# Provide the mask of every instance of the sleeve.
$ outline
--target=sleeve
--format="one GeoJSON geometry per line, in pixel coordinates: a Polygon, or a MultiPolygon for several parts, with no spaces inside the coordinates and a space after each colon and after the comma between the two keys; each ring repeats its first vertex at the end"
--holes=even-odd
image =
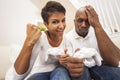
{"type": "Polygon", "coordinates": [[[16,71],[14,67],[14,64],[13,64],[6,74],[5,79],[6,80],[24,80],[24,78],[25,78],[29,75],[30,71],[31,71],[36,59],[37,59],[38,54],[40,51],[41,44],[40,41],[40,37],[39,39],[33,48],[32,52],[31,61],[30,59],[30,64],[29,68],[27,72],[21,75],[19,75],[16,71]]]}
{"type": "Polygon", "coordinates": [[[65,49],[69,50],[67,51],[70,56],[72,56],[74,53],[72,42],[70,41],[66,35],[65,36],[65,49]]]}
{"type": "Polygon", "coordinates": [[[25,73],[21,75],[18,74],[15,70],[14,66],[13,64],[6,74],[5,79],[6,80],[23,80],[26,76],[28,74],[25,73]]]}
{"type": "Polygon", "coordinates": [[[50,48],[46,51],[46,55],[47,54],[45,59],[46,63],[53,64],[57,63],[60,56],[60,55],[64,54],[64,50],[59,48],[56,48],[52,47],[54,48],[50,48]]]}

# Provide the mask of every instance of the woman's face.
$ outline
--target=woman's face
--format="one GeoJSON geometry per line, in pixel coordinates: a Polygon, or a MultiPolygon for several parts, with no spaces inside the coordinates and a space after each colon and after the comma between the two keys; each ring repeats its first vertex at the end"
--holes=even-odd
{"type": "Polygon", "coordinates": [[[64,13],[56,12],[55,12],[51,14],[48,20],[48,23],[45,23],[45,24],[48,29],[49,33],[56,36],[63,36],[63,33],[66,26],[65,17],[64,13]]]}

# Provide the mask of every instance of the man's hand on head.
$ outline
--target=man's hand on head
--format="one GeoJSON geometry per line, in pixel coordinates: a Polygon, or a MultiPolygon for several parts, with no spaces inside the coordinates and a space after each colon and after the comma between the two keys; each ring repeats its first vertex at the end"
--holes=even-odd
{"type": "Polygon", "coordinates": [[[94,28],[102,25],[100,24],[99,20],[98,15],[95,10],[92,6],[88,5],[87,7],[86,5],[86,13],[88,17],[88,20],[91,26],[95,27],[94,28]]]}

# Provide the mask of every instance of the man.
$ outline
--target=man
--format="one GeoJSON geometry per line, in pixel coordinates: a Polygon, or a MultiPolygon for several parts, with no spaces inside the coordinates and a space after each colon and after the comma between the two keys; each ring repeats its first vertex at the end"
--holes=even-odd
{"type": "MultiPolygon", "coordinates": [[[[94,7],[88,6],[81,8],[78,10],[77,10],[74,21],[75,27],[75,28],[68,33],[67,36],[72,43],[73,45],[73,49],[76,50],[78,48],[86,47],[91,48],[95,48],[99,52],[101,56],[102,64],[101,66],[95,66],[91,68],[89,68],[89,72],[91,73],[91,77],[95,79],[96,80],[120,80],[120,68],[114,67],[110,67],[113,66],[118,66],[118,65],[120,58],[120,49],[119,49],[114,45],[105,32],[102,28],[101,23],[100,25],[99,19],[97,14],[93,8],[94,7]],[[90,27],[91,26],[93,27],[90,27]]],[[[76,63],[75,67],[77,65],[76,63]]]]}

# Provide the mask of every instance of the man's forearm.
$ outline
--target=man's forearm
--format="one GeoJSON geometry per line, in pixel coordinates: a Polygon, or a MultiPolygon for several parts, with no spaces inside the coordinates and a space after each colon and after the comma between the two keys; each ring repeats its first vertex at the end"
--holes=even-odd
{"type": "Polygon", "coordinates": [[[102,28],[101,26],[93,28],[95,29],[95,33],[97,40],[99,49],[102,57],[104,61],[108,64],[112,66],[118,66],[118,65],[120,58],[120,49],[117,47],[116,46],[110,39],[102,28]]]}

